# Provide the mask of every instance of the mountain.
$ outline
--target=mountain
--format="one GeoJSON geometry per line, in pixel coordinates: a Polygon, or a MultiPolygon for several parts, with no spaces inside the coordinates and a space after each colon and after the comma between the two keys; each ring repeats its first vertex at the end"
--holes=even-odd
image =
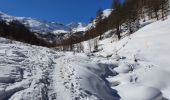
{"type": "MultiPolygon", "coordinates": [[[[61,42],[70,41],[68,40],[70,36],[68,34],[71,30],[72,32],[72,38],[78,37],[76,38],[78,38],[83,35],[84,35],[85,31],[86,31],[92,27],[95,27],[96,25],[96,19],[93,20],[93,24],[91,23],[88,24],[80,22],[72,22],[68,24],[65,25],[60,23],[54,22],[50,22],[43,20],[41,20],[29,17],[17,17],[9,15],[3,12],[0,12],[0,20],[2,20],[6,22],[7,23],[17,20],[18,21],[22,24],[24,25],[39,38],[43,38],[42,39],[51,43],[58,43],[56,44],[61,45],[61,42]],[[36,33],[38,34],[35,34],[36,33]]],[[[107,18],[110,14],[112,10],[111,9],[107,9],[103,11],[103,19],[107,18]]]]}
{"type": "Polygon", "coordinates": [[[39,20],[34,18],[28,17],[29,18],[25,17],[19,17],[11,16],[3,12],[0,12],[0,19],[8,22],[15,20],[19,21],[20,22],[30,29],[31,31],[38,32],[42,34],[45,34],[50,32],[51,34],[53,31],[60,30],[64,30],[68,31],[69,29],[70,28],[62,24],[54,22],[50,22],[42,20],[39,20]]]}
{"type": "Polygon", "coordinates": [[[52,33],[57,30],[62,30],[69,31],[69,27],[68,27],[63,24],[58,23],[54,22],[50,22],[42,20],[40,20],[32,18],[20,17],[16,17],[17,21],[18,20],[25,25],[31,29],[31,31],[38,32],[43,34],[52,33]]]}
{"type": "Polygon", "coordinates": [[[56,34],[64,33],[68,33],[69,30],[70,32],[70,28],[75,28],[73,29],[77,28],[84,27],[86,26],[86,24],[79,22],[78,23],[74,22],[71,23],[66,25],[60,23],[54,22],[50,22],[43,20],[41,20],[29,17],[17,17],[9,15],[3,12],[0,12],[0,20],[2,20],[8,22],[16,20],[20,22],[30,29],[31,31],[40,33],[41,34],[53,33],[56,34]]]}
{"type": "Polygon", "coordinates": [[[66,25],[55,22],[50,22],[29,17],[17,17],[9,15],[3,12],[0,12],[0,20],[2,21],[0,26],[2,27],[2,32],[0,32],[4,34],[0,34],[0,36],[7,38],[32,44],[43,44],[43,46],[45,46],[49,47],[49,44],[55,46],[56,46],[56,44],[60,45],[61,44],[63,39],[69,39],[67,38],[71,36],[67,34],[70,33],[70,31],[73,31],[71,35],[72,35],[75,33],[80,32],[74,36],[80,36],[86,29],[86,24],[79,22],[78,23],[74,22],[71,23],[66,25]],[[22,25],[25,26],[24,30],[28,32],[23,32],[23,27],[21,27],[22,25]],[[34,37],[34,39],[32,40],[28,39],[31,38],[34,37]],[[9,27],[11,28],[10,33],[9,31],[9,27]],[[36,39],[37,43],[31,41],[35,41],[36,39]],[[12,21],[13,23],[13,25],[9,25],[11,24],[12,21]],[[25,40],[26,39],[28,40],[25,40]],[[42,42],[44,43],[41,43],[42,42]],[[45,45],[44,44],[45,42],[45,45]]]}
{"type": "Polygon", "coordinates": [[[85,27],[87,26],[87,24],[79,22],[72,22],[66,25],[72,29],[85,27]]]}
{"type": "MultiPolygon", "coordinates": [[[[170,72],[169,63],[170,50],[169,45],[170,47],[169,37],[170,19],[163,21],[157,21],[147,25],[141,28],[136,32],[126,37],[119,41],[113,42],[113,37],[104,38],[103,40],[99,40],[99,45],[100,51],[93,53],[93,55],[87,55],[89,51],[85,50],[90,41],[86,41],[82,43],[85,53],[59,52],[53,50],[49,48],[34,46],[1,38],[0,39],[0,63],[0,100],[37,100],[41,98],[43,100],[112,100],[121,100],[119,99],[128,100],[170,100],[170,78],[169,80],[170,72]]],[[[110,30],[106,33],[102,35],[105,35],[112,32],[110,30]]]]}

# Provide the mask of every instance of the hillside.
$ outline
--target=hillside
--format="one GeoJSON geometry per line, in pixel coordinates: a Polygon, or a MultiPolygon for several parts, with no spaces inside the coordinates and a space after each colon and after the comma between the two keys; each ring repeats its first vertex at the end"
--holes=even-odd
{"type": "Polygon", "coordinates": [[[170,54],[168,46],[169,46],[168,37],[169,37],[170,19],[163,21],[158,21],[148,25],[142,28],[138,31],[131,35],[119,41],[115,42],[110,42],[114,40],[112,37],[103,39],[104,40],[99,41],[99,48],[102,48],[101,51],[97,52],[92,55],[86,55],[86,53],[58,52],[47,48],[29,45],[0,38],[1,49],[0,51],[1,63],[0,67],[1,71],[0,76],[0,99],[2,100],[6,99],[13,100],[36,100],[41,98],[43,100],[71,100],[69,99],[78,100],[119,100],[120,98],[123,100],[155,100],[170,99],[169,95],[170,93],[170,81],[168,76],[170,75],[170,70],[169,66],[170,64],[168,59],[170,54]]]}
{"type": "Polygon", "coordinates": [[[104,10],[100,9],[97,11],[96,18],[91,20],[89,24],[87,25],[80,22],[72,22],[69,24],[65,25],[53,22],[49,22],[32,18],[20,17],[16,17],[0,12],[0,100],[170,100],[170,50],[170,29],[169,0],[157,0],[157,3],[153,0],[127,0],[123,2],[119,0],[113,0],[112,7],[113,8],[104,10]]]}
{"type": "Polygon", "coordinates": [[[99,42],[100,47],[98,48],[102,48],[102,50],[96,53],[96,55],[106,57],[110,57],[109,60],[118,66],[112,69],[119,74],[116,76],[107,78],[107,79],[112,85],[111,87],[116,90],[117,90],[119,95],[121,96],[123,100],[158,100],[153,98],[153,97],[157,97],[153,94],[155,93],[158,97],[162,95],[164,99],[170,99],[170,79],[169,81],[170,70],[169,66],[170,64],[169,60],[170,52],[169,48],[170,46],[168,39],[170,36],[169,32],[170,24],[170,19],[168,19],[164,21],[161,20],[148,25],[142,28],[138,31],[131,35],[126,37],[120,41],[114,42],[112,42],[114,38],[108,38],[99,42]]]}

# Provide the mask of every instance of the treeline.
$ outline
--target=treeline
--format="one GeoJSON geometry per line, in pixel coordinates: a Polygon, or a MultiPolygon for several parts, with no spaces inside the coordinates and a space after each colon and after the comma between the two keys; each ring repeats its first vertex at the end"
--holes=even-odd
{"type": "Polygon", "coordinates": [[[102,34],[108,31],[109,30],[116,30],[114,31],[115,33],[113,34],[116,34],[118,39],[121,39],[121,33],[127,31],[130,35],[141,27],[141,22],[146,22],[144,21],[153,19],[157,20],[161,20],[160,19],[164,20],[167,18],[169,9],[169,0],[125,0],[123,3],[118,0],[113,0],[112,7],[112,11],[109,17],[105,18],[103,18],[103,13],[102,9],[99,9],[97,12],[95,20],[92,19],[91,22],[92,25],[91,26],[81,37],[77,35],[69,35],[71,36],[67,38],[62,41],[62,44],[57,44],[55,45],[62,46],[66,46],[72,48],[69,50],[73,50],[72,49],[73,44],[79,43],[85,41],[95,38],[99,36],[99,39],[102,39],[102,34]]]}
{"type": "Polygon", "coordinates": [[[112,27],[116,29],[116,33],[119,39],[121,38],[120,32],[121,34],[121,29],[122,27],[128,30],[130,34],[134,32],[136,30],[140,28],[140,22],[141,20],[146,21],[147,17],[149,19],[155,19],[159,20],[160,19],[165,20],[167,18],[169,6],[169,0],[126,0],[123,4],[118,1],[120,0],[114,0],[113,3],[112,7],[113,11],[110,16],[109,19],[108,23],[109,27],[107,28],[112,28],[112,27]]]}
{"type": "Polygon", "coordinates": [[[13,40],[19,41],[35,45],[50,47],[51,47],[52,44],[49,44],[48,42],[41,38],[38,38],[38,37],[35,33],[30,31],[27,27],[18,21],[15,20],[7,23],[7,22],[1,20],[0,23],[0,36],[6,38],[13,40]]]}
{"type": "Polygon", "coordinates": [[[86,32],[87,39],[88,38],[96,36],[100,36],[100,40],[101,39],[101,35],[105,32],[112,29],[116,29],[116,34],[119,40],[121,38],[121,34],[122,30],[127,31],[131,34],[132,33],[140,28],[141,21],[146,21],[146,19],[153,19],[160,20],[160,19],[164,20],[166,19],[168,15],[169,5],[169,0],[125,0],[123,3],[118,0],[113,0],[112,7],[113,10],[108,18],[102,19],[103,14],[99,8],[99,11],[97,13],[98,15],[96,19],[96,27],[92,28],[86,32]]]}

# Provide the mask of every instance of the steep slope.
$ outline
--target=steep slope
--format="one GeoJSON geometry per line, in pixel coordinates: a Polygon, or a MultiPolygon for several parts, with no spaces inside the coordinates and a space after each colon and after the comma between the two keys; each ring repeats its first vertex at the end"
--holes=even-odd
{"type": "MultiPolygon", "coordinates": [[[[106,79],[112,84],[112,88],[118,91],[118,93],[121,97],[124,100],[161,100],[161,96],[162,97],[166,100],[166,99],[170,99],[170,78],[169,80],[170,72],[170,64],[169,60],[170,54],[170,45],[169,41],[170,33],[169,29],[170,27],[170,19],[168,19],[164,21],[161,20],[148,25],[140,29],[140,30],[129,36],[128,36],[121,40],[116,42],[113,42],[113,38],[108,38],[103,40],[99,42],[99,47],[101,51],[97,52],[95,55],[106,57],[113,63],[114,63],[118,66],[117,67],[112,69],[119,75],[112,77],[106,79]]],[[[107,62],[109,61],[104,61],[107,62]]]]}

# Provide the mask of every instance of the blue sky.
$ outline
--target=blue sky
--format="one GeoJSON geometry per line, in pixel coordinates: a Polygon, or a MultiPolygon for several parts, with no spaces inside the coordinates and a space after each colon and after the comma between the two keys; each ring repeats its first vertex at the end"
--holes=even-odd
{"type": "Polygon", "coordinates": [[[89,18],[94,17],[96,16],[96,12],[100,6],[103,9],[110,8],[111,6],[112,0],[0,0],[0,11],[3,11],[11,15],[18,16],[23,16],[30,17],[47,20],[50,21],[60,22],[65,24],[73,21],[77,22],[79,21],[88,23],[87,22],[91,19],[89,18]]]}

